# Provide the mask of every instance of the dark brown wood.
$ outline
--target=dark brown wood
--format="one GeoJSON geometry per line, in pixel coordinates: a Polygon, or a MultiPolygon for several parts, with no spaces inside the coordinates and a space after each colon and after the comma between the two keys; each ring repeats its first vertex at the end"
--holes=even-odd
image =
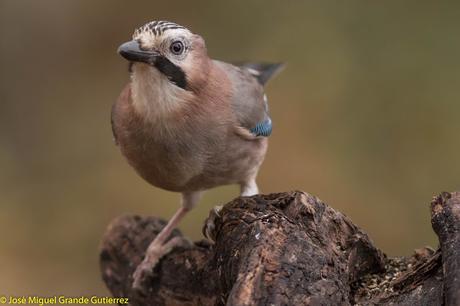
{"type": "Polygon", "coordinates": [[[460,192],[449,193],[445,192],[433,199],[431,206],[431,219],[433,228],[439,238],[442,255],[442,264],[444,275],[444,292],[446,305],[460,305],[460,192]]]}
{"type": "MultiPolygon", "coordinates": [[[[373,305],[459,305],[460,297],[460,238],[460,193],[444,193],[434,199],[431,206],[433,227],[440,238],[440,249],[436,251],[426,248],[416,250],[412,257],[389,258],[376,247],[367,235],[348,218],[325,204],[315,197],[303,192],[289,192],[238,198],[227,204],[220,211],[212,210],[203,230],[215,243],[205,240],[191,244],[184,238],[184,246],[174,250],[163,258],[155,268],[153,276],[144,283],[142,292],[131,290],[132,274],[140,262],[149,243],[166,223],[153,217],[126,216],[118,218],[111,223],[102,241],[100,260],[103,279],[114,296],[128,297],[131,305],[373,305]]],[[[173,235],[182,237],[178,230],[173,235]]]]}

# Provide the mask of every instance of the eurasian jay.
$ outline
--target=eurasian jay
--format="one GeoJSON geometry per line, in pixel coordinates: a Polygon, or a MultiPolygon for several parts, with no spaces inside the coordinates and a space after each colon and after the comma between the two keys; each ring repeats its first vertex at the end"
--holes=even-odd
{"type": "Polygon", "coordinates": [[[151,184],[163,189],[182,193],[181,206],[149,246],[144,259],[135,271],[133,287],[140,287],[141,282],[153,269],[161,257],[177,245],[179,238],[168,239],[172,231],[187,212],[197,204],[203,191],[220,185],[237,184],[241,185],[241,196],[251,196],[258,193],[256,177],[265,155],[272,128],[264,86],[269,79],[282,68],[282,64],[249,63],[238,66],[208,58],[204,38],[177,24],[165,21],[152,21],[134,31],[132,40],[121,45],[117,51],[130,62],[130,81],[122,91],[112,110],[112,127],[115,140],[125,158],[141,177],[151,184]]]}

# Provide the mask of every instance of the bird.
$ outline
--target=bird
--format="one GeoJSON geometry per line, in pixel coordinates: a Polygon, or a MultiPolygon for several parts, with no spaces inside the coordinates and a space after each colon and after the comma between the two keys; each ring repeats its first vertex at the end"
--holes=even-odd
{"type": "Polygon", "coordinates": [[[130,79],[113,105],[111,115],[111,123],[115,142],[128,162],[143,179],[152,185],[165,190],[181,193],[181,202],[178,209],[165,226],[149,245],[143,260],[137,267],[133,275],[133,288],[140,288],[143,281],[148,277],[161,258],[181,242],[177,238],[169,239],[172,232],[187,213],[198,203],[203,192],[209,189],[223,185],[236,184],[240,185],[240,196],[252,196],[260,193],[255,179],[267,151],[268,139],[272,132],[272,122],[264,89],[265,84],[285,66],[281,63],[249,62],[234,64],[212,59],[208,55],[204,39],[187,28],[170,21],[151,21],[136,29],[131,40],[120,45],[117,52],[129,62],[130,79]]]}

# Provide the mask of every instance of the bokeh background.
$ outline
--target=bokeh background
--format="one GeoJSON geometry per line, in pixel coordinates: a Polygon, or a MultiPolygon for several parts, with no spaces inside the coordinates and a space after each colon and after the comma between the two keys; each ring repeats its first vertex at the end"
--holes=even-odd
{"type": "MultiPolygon", "coordinates": [[[[267,88],[275,127],[267,157],[259,176],[260,189],[266,193],[298,189],[310,192],[349,216],[370,235],[388,255],[408,255],[414,248],[426,245],[436,247],[437,241],[431,230],[428,205],[433,195],[443,191],[459,190],[460,168],[460,119],[460,2],[410,1],[223,1],[47,1],[0,0],[0,294],[108,294],[99,276],[98,243],[109,221],[125,213],[170,217],[178,206],[179,195],[154,188],[139,178],[123,159],[112,141],[109,117],[111,105],[128,79],[127,63],[115,53],[118,45],[129,39],[134,28],[154,19],[171,20],[188,27],[205,38],[210,56],[225,60],[285,61],[288,66],[267,88]]],[[[209,191],[200,204],[180,225],[184,233],[194,239],[201,239],[201,226],[211,206],[226,203],[238,194],[238,187],[230,186],[209,191]]]]}

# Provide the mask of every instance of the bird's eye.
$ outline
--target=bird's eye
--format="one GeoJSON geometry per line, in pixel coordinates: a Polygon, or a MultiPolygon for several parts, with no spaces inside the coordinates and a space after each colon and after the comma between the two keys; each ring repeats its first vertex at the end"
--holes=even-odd
{"type": "Polygon", "coordinates": [[[183,43],[180,41],[175,41],[170,45],[170,49],[173,54],[178,55],[182,54],[183,53],[185,48],[183,43]]]}

